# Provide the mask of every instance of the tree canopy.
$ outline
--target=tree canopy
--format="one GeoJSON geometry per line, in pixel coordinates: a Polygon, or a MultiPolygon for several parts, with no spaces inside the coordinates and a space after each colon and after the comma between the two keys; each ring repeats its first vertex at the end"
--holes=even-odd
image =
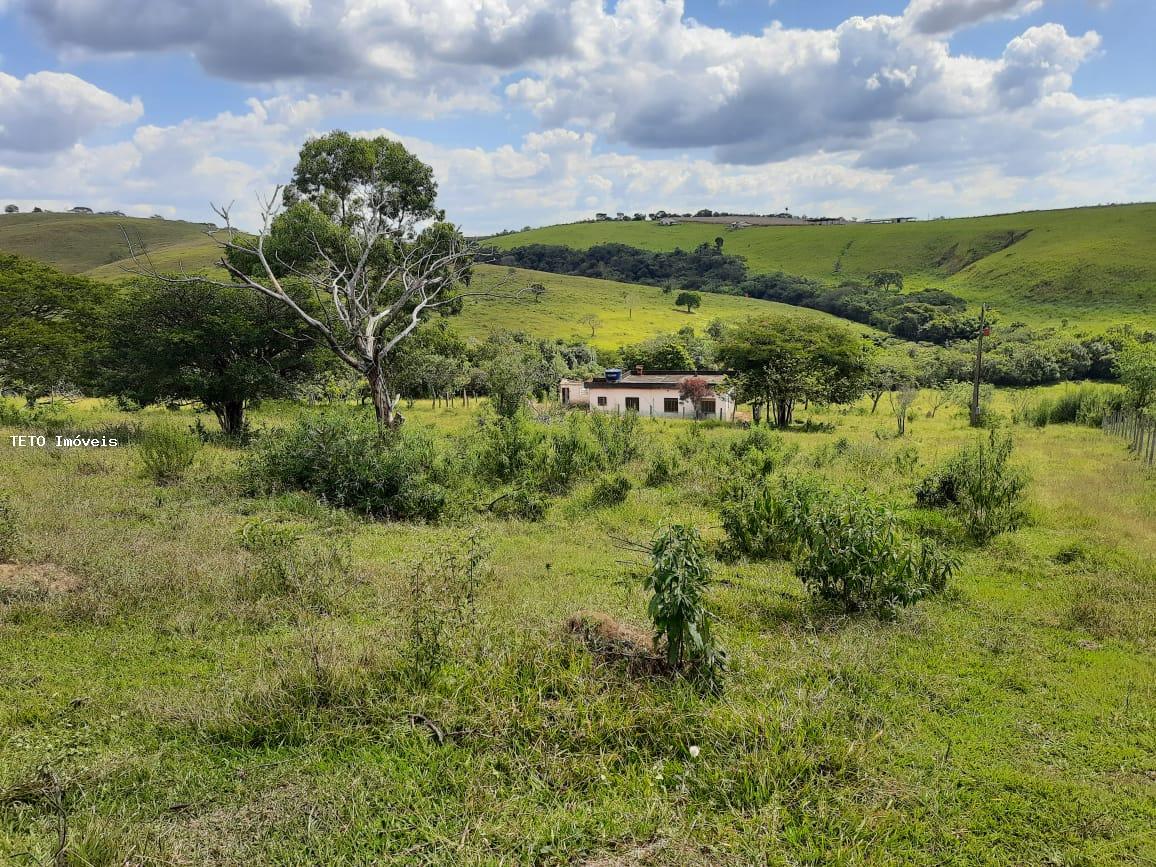
{"type": "Polygon", "coordinates": [[[871,349],[848,328],[816,322],[803,322],[795,318],[771,315],[750,318],[728,330],[719,345],[718,356],[727,367],[736,372],[741,400],[758,400],[774,408],[777,426],[786,427],[791,423],[795,405],[800,402],[847,403],[863,394],[871,349]]]}

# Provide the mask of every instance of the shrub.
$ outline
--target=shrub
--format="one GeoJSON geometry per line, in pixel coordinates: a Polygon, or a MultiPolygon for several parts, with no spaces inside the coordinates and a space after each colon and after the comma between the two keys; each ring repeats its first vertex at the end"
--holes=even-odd
{"type": "Polygon", "coordinates": [[[653,453],[647,465],[644,482],[647,487],[658,487],[673,480],[678,470],[678,460],[668,449],[660,448],[653,453]]]}
{"type": "Polygon", "coordinates": [[[497,517],[510,518],[534,522],[542,520],[545,516],[548,506],[547,499],[531,487],[524,485],[520,485],[511,488],[497,497],[488,504],[489,511],[497,517]]]}
{"type": "Polygon", "coordinates": [[[603,456],[603,465],[607,468],[621,467],[640,455],[641,445],[638,433],[639,413],[627,412],[620,415],[604,413],[591,413],[588,418],[592,433],[603,456]]]}
{"type": "Polygon", "coordinates": [[[15,546],[18,535],[16,527],[15,516],[9,500],[0,494],[0,563],[10,561],[15,555],[15,546]]]}
{"type": "Polygon", "coordinates": [[[664,640],[668,663],[678,670],[686,670],[696,679],[713,688],[720,688],[726,661],[725,651],[715,642],[711,626],[713,616],[706,606],[705,593],[711,582],[710,572],[703,544],[695,527],[675,524],[665,528],[656,535],[650,547],[651,567],[644,579],[644,588],[653,593],[648,605],[648,614],[656,630],[656,643],[664,640]]]}
{"type": "Polygon", "coordinates": [[[263,436],[247,460],[244,473],[252,493],[275,493],[287,490],[308,491],[334,506],[351,509],[374,517],[403,520],[436,520],[446,510],[451,491],[452,466],[431,433],[411,424],[395,431],[379,432],[372,419],[336,412],[304,417],[285,430],[263,436]]]}
{"type": "Polygon", "coordinates": [[[192,466],[201,448],[201,442],[186,430],[182,430],[172,424],[164,423],[148,428],[141,436],[139,452],[146,473],[158,484],[166,484],[180,479],[192,466]]]}
{"type": "Polygon", "coordinates": [[[1020,408],[1017,414],[1017,421],[1038,427],[1061,423],[1075,423],[1098,427],[1106,415],[1120,410],[1124,407],[1127,393],[1120,387],[1084,384],[1077,387],[1068,387],[1058,394],[1045,396],[1020,408]]]}
{"type": "Polygon", "coordinates": [[[592,492],[591,499],[594,505],[601,507],[617,505],[625,501],[632,487],[631,481],[625,476],[621,474],[615,474],[601,479],[596,483],[592,492]]]}
{"type": "Polygon", "coordinates": [[[809,479],[786,479],[778,484],[764,482],[739,488],[733,492],[721,511],[721,522],[727,537],[727,551],[734,556],[743,556],[755,559],[788,559],[793,553],[799,538],[800,527],[819,492],[817,484],[809,479]]]}
{"type": "Polygon", "coordinates": [[[572,412],[566,418],[565,423],[558,428],[550,431],[544,445],[545,452],[540,461],[540,484],[544,489],[553,493],[564,493],[580,478],[602,465],[603,456],[599,449],[599,445],[589,428],[588,416],[572,412]]]}
{"type": "Polygon", "coordinates": [[[959,564],[954,556],[929,540],[911,541],[903,536],[892,513],[861,494],[846,492],[839,497],[817,500],[800,526],[803,543],[795,571],[812,597],[835,604],[845,612],[869,611],[884,619],[892,619],[900,607],[908,606],[932,593],[942,591],[959,564]]]}
{"type": "Polygon", "coordinates": [[[987,436],[960,450],[943,466],[921,481],[916,490],[916,502],[923,507],[953,507],[958,513],[969,535],[976,541],[982,543],[1003,532],[1017,529],[1024,517],[1022,499],[1027,480],[1023,473],[1009,464],[1014,444],[1009,434],[991,430],[987,436]]]}
{"type": "Polygon", "coordinates": [[[542,457],[542,443],[544,436],[542,429],[532,421],[524,411],[519,411],[509,417],[491,413],[482,417],[479,422],[479,428],[473,444],[473,461],[477,474],[482,480],[493,483],[507,483],[513,481],[539,465],[542,457]]]}

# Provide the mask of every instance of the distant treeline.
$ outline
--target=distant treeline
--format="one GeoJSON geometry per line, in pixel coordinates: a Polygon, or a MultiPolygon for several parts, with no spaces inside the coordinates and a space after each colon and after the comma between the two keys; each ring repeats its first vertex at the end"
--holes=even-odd
{"type": "Polygon", "coordinates": [[[655,252],[618,244],[599,244],[583,250],[560,245],[535,244],[490,253],[485,259],[497,264],[563,274],[658,286],[664,289],[690,289],[746,296],[812,308],[876,328],[905,339],[943,344],[975,336],[978,328],[978,318],[967,313],[964,298],[933,288],[907,294],[849,281],[834,289],[807,278],[780,273],[751,276],[743,258],[723,253],[720,244],[703,244],[690,251],[655,252]]]}
{"type": "Polygon", "coordinates": [[[486,254],[483,260],[502,265],[570,275],[673,288],[719,292],[742,282],[747,278],[746,263],[741,257],[725,254],[716,246],[704,243],[689,252],[678,249],[669,252],[645,250],[622,244],[608,243],[582,250],[560,245],[534,244],[486,254]]]}

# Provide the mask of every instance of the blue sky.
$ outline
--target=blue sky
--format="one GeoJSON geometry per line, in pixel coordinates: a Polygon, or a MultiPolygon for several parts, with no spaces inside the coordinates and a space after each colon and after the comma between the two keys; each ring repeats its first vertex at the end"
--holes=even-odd
{"type": "Polygon", "coordinates": [[[251,225],[258,218],[258,198],[287,178],[302,140],[335,127],[397,137],[435,167],[447,213],[472,233],[571,220],[599,211],[712,208],[868,217],[896,213],[952,215],[1156,198],[1156,59],[1147,42],[1156,30],[1156,4],[1143,0],[624,0],[172,0],[0,0],[0,199],[26,207],[66,208],[74,204],[191,219],[211,219],[210,203],[234,202],[238,219],[251,225]]]}

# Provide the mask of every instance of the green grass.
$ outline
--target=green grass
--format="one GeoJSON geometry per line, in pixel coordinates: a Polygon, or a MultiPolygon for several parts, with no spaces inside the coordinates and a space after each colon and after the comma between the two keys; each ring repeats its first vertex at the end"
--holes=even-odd
{"type": "MultiPolygon", "coordinates": [[[[629,678],[620,668],[596,666],[561,634],[562,619],[579,608],[600,609],[642,627],[646,598],[618,583],[627,568],[610,535],[642,541],[671,518],[694,523],[717,540],[716,481],[693,470],[662,488],[644,487],[642,463],[626,468],[636,483],[625,504],[591,511],[589,482],[555,503],[539,525],[486,518],[435,526],[363,522],[297,496],[239,498],[230,477],[238,452],[206,447],[187,480],[159,489],[142,476],[136,446],[100,451],[16,449],[0,437],[0,472],[20,529],[19,560],[60,564],[80,577],[82,588],[55,598],[0,601],[0,859],[50,861],[60,819],[49,798],[3,799],[48,768],[65,787],[63,804],[75,863],[250,864],[1146,864],[1156,859],[1156,585],[1156,487],[1118,440],[1090,427],[1015,428],[1018,461],[1031,473],[1029,525],[982,548],[965,549],[963,570],[947,594],[904,611],[897,624],[823,616],[810,608],[786,564],[720,563],[711,601],[733,668],[723,697],[700,696],[683,684],[629,678]],[[398,669],[406,582],[418,557],[456,550],[472,525],[491,549],[492,574],[480,592],[481,628],[461,636],[448,666],[428,690],[416,689],[398,669]],[[248,564],[236,531],[257,516],[350,544],[353,572],[326,613],[306,612],[290,598],[257,601],[241,593],[248,564]],[[440,744],[415,713],[446,735],[440,744]]],[[[889,418],[858,408],[804,413],[836,425],[834,433],[789,433],[799,465],[887,498],[910,514],[911,487],[921,474],[974,435],[949,409],[930,420],[918,411],[905,440],[891,439],[889,418]]],[[[646,420],[646,443],[674,446],[700,436],[705,451],[724,449],[740,430],[646,420]]],[[[436,409],[419,402],[409,422],[468,432],[475,409],[436,409]]],[[[103,404],[84,402],[72,410],[77,427],[127,420],[103,404]]],[[[299,409],[270,403],[257,424],[280,425],[299,409]]],[[[151,423],[169,413],[151,409],[134,419],[151,423]]]]}
{"type": "Polygon", "coordinates": [[[876,269],[898,269],[905,274],[907,288],[939,286],[975,302],[989,302],[1005,322],[1019,319],[1041,325],[1059,325],[1064,318],[1083,327],[1099,329],[1126,321],[1145,328],[1156,328],[1156,248],[1149,242],[1156,229],[1156,203],[1047,211],[903,224],[814,227],[753,227],[733,231],[717,225],[686,223],[666,228],[650,222],[608,222],[559,225],[493,238],[490,242],[502,249],[529,243],[560,244],[583,248],[599,243],[616,242],[651,250],[687,249],[723,236],[725,252],[743,256],[754,273],[781,270],[835,284],[841,279],[860,278],[876,269]]]}
{"type": "MultiPolygon", "coordinates": [[[[523,330],[540,337],[582,340],[602,349],[643,340],[660,332],[673,332],[689,324],[701,334],[714,318],[732,321],[756,314],[776,314],[807,319],[844,322],[826,313],[756,299],[704,293],[701,307],[691,314],[674,306],[675,293],[664,294],[660,288],[526,270],[479,265],[473,289],[485,288],[502,297],[470,299],[461,314],[453,318],[454,327],[467,336],[482,337],[494,330],[523,330]],[[513,294],[536,281],[545,286],[547,291],[537,302],[527,294],[513,294]],[[590,327],[579,322],[584,315],[593,313],[602,321],[592,337],[590,327]],[[624,300],[628,295],[634,299],[630,310],[624,300]]],[[[861,333],[879,333],[866,326],[853,325],[861,333]]]]}
{"type": "Polygon", "coordinates": [[[43,261],[69,273],[86,273],[103,279],[117,279],[125,275],[124,266],[132,265],[123,232],[144,243],[158,268],[195,271],[212,266],[220,256],[217,246],[204,235],[205,227],[201,224],[178,221],[109,216],[56,213],[0,215],[0,250],[43,261]]]}

